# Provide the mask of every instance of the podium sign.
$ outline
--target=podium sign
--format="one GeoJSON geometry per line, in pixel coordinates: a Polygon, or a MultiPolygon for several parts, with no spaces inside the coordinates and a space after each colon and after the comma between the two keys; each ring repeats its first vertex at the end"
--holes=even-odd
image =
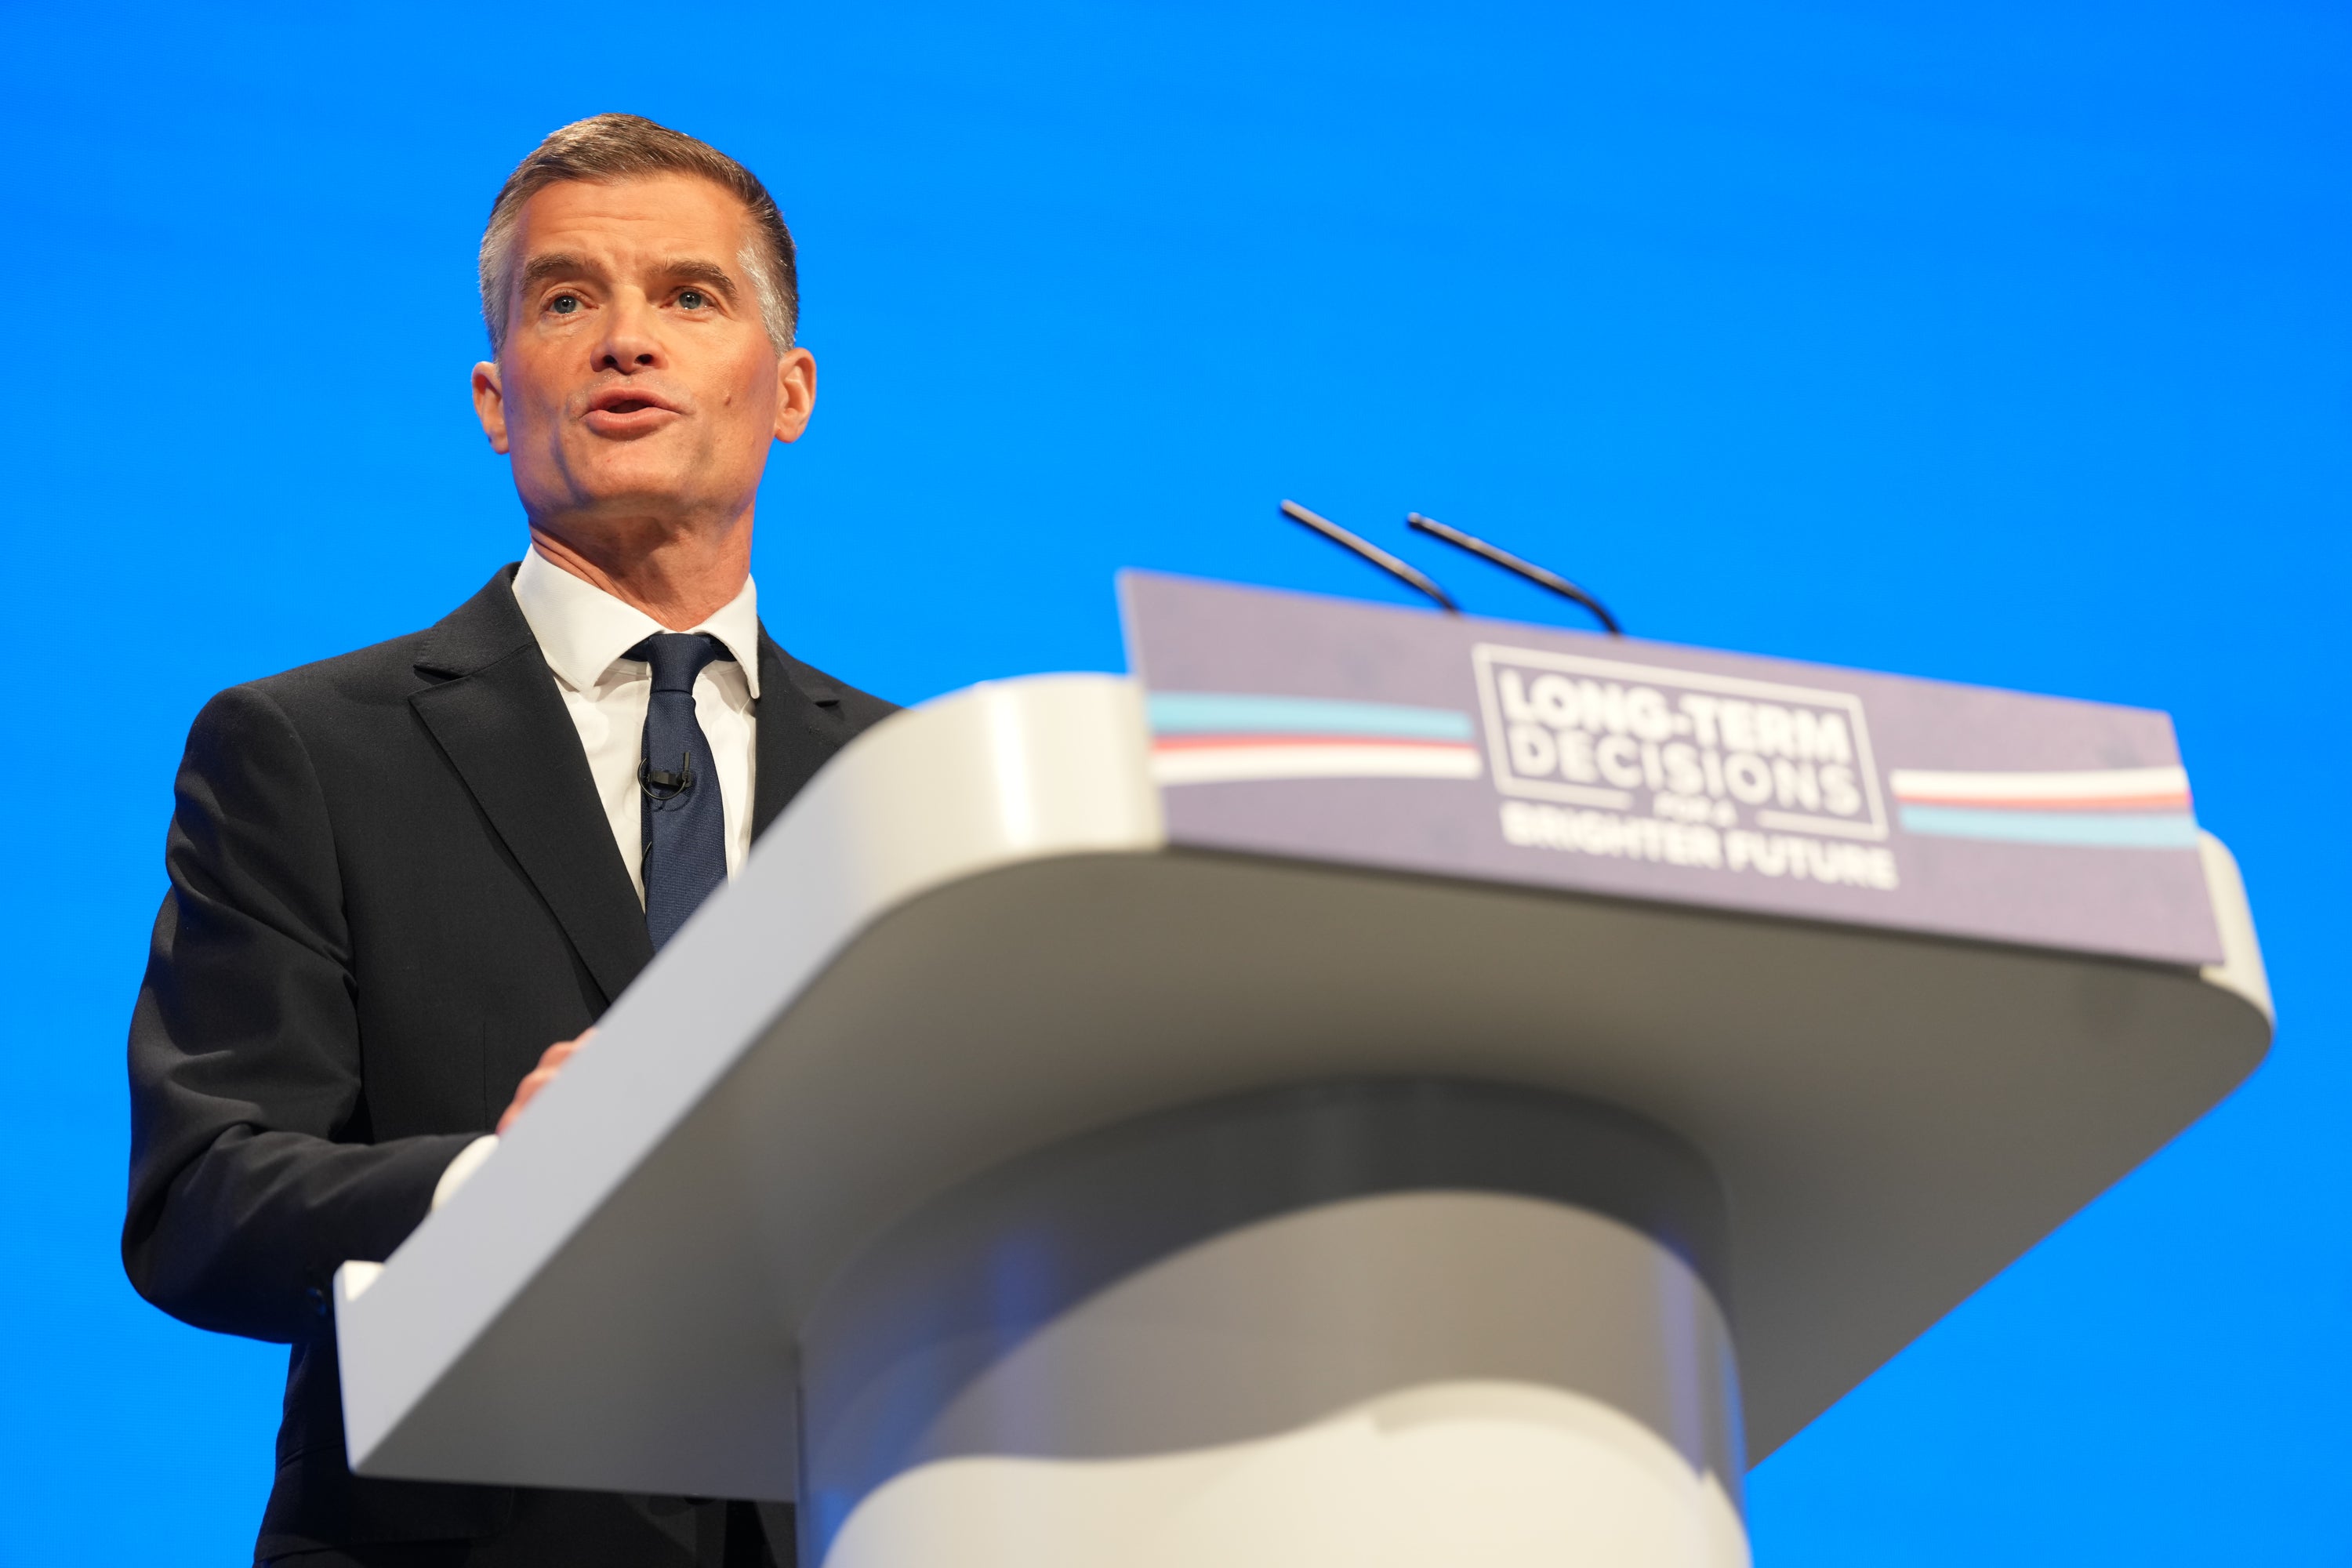
{"type": "Polygon", "coordinates": [[[2192,965],[2221,960],[2186,778],[2168,717],[2159,712],[1130,572],[1120,580],[1131,668],[1145,686],[1171,843],[1496,880],[2192,965]]]}

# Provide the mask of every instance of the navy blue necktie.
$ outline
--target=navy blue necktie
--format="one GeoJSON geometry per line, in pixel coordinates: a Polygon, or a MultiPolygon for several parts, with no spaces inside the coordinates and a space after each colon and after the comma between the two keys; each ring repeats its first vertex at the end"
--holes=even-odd
{"type": "Polygon", "coordinates": [[[724,805],[711,750],[697,718],[693,691],[698,673],[713,660],[732,658],[723,644],[708,634],[665,633],[648,637],[626,653],[651,665],[652,689],[645,728],[640,778],[643,812],[643,868],[647,930],[657,952],[728,875],[724,805]]]}

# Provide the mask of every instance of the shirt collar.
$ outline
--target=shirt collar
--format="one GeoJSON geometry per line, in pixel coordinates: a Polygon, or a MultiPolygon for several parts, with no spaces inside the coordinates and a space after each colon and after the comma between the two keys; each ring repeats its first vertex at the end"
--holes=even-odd
{"type": "MultiPolygon", "coordinates": [[[[613,665],[646,637],[667,630],[649,616],[549,561],[534,548],[525,553],[511,587],[515,598],[549,666],[568,686],[583,692],[602,684],[613,665]]],[[[759,656],[760,637],[755,585],[749,575],[734,599],[688,631],[707,632],[724,645],[743,670],[750,696],[756,700],[760,692],[759,656]]]]}

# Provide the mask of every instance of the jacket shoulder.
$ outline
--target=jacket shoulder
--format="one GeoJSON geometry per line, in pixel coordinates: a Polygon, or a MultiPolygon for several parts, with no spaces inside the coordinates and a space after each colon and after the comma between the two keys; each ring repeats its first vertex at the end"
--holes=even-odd
{"type": "Polygon", "coordinates": [[[791,654],[763,632],[763,649],[802,695],[822,708],[833,710],[845,721],[849,734],[860,731],[898,710],[899,705],[863,690],[791,654]]]}
{"type": "Polygon", "coordinates": [[[450,675],[465,673],[531,644],[529,630],[509,587],[515,569],[510,564],[494,574],[480,591],[433,626],[242,684],[216,696],[207,709],[255,699],[276,709],[299,728],[365,710],[404,705],[410,697],[450,675]]]}
{"type": "Polygon", "coordinates": [[[899,710],[899,705],[855,687],[812,667],[801,666],[814,681],[830,689],[835,695],[845,718],[860,731],[899,710]]]}
{"type": "Polygon", "coordinates": [[[341,702],[404,700],[428,683],[418,676],[417,667],[431,640],[429,627],[241,684],[242,688],[265,697],[292,715],[341,702]]]}

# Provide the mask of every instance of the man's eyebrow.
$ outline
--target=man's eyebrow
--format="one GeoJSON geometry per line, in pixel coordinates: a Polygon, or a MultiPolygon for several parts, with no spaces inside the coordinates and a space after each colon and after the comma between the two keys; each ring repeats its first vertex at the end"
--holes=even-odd
{"type": "Polygon", "coordinates": [[[659,270],[673,282],[699,284],[714,289],[731,300],[740,290],[740,285],[732,273],[717,262],[697,258],[683,258],[659,263],[659,270]]]}
{"type": "Polygon", "coordinates": [[[574,253],[554,252],[533,256],[526,263],[520,278],[519,291],[528,293],[542,283],[553,279],[570,277],[600,277],[602,271],[584,257],[574,253]]]}

